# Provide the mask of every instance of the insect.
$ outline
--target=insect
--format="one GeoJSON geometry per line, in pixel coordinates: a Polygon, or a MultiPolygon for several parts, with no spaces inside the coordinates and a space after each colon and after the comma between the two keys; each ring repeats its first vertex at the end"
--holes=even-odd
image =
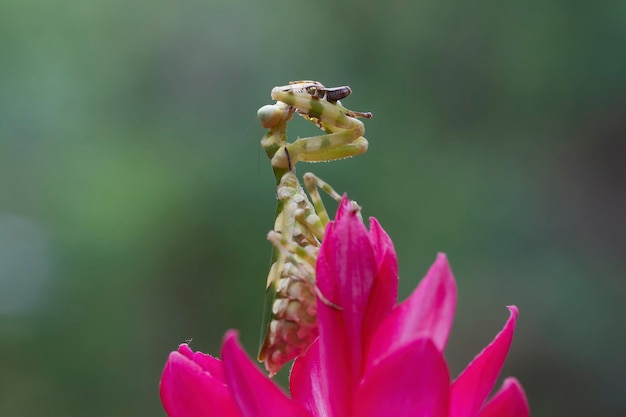
{"type": "Polygon", "coordinates": [[[318,190],[322,190],[338,202],[342,198],[332,187],[311,173],[304,174],[304,181],[310,200],[305,193],[295,173],[295,166],[300,161],[315,162],[330,161],[350,157],[366,152],[369,142],[363,137],[365,125],[357,118],[371,118],[371,113],[351,111],[342,106],[340,101],[351,93],[350,87],[327,88],[317,81],[299,81],[272,89],[271,96],[277,103],[261,107],[258,112],[262,125],[269,130],[260,142],[270,160],[276,178],[278,203],[273,231],[267,235],[273,246],[271,265],[267,280],[266,295],[261,341],[258,359],[263,362],[270,375],[275,374],[285,363],[302,354],[318,335],[316,297],[337,308],[320,293],[315,285],[315,264],[320,245],[329,218],[318,190]],[[287,136],[287,125],[295,112],[324,131],[322,135],[303,138],[288,143],[287,136]]]}

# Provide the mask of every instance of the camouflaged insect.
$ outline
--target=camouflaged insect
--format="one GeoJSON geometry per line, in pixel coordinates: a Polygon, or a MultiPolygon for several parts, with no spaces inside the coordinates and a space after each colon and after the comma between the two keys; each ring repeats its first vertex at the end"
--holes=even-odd
{"type": "Polygon", "coordinates": [[[369,142],[363,137],[364,125],[357,117],[370,118],[372,114],[352,111],[342,106],[339,100],[348,96],[351,92],[349,87],[326,88],[321,83],[313,81],[300,81],[272,89],[271,95],[277,104],[263,106],[258,112],[262,125],[269,130],[260,143],[269,157],[276,178],[278,206],[273,230],[267,237],[274,244],[270,270],[267,280],[266,298],[260,348],[258,359],[263,362],[270,375],[274,374],[287,362],[302,354],[318,335],[316,297],[328,304],[334,305],[320,294],[315,284],[315,262],[329,218],[318,191],[319,187],[337,201],[341,198],[329,185],[310,173],[304,175],[305,185],[310,196],[310,201],[295,174],[295,165],[300,161],[315,162],[330,161],[349,157],[366,152],[369,142]],[[323,135],[297,139],[289,144],[287,140],[287,124],[295,112],[324,131],[323,135]]]}

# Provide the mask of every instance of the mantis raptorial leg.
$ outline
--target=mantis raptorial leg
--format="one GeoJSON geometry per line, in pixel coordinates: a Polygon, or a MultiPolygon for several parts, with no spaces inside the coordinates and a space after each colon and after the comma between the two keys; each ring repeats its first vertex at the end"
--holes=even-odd
{"type": "Polygon", "coordinates": [[[329,305],[335,306],[321,294],[315,285],[315,262],[329,217],[317,189],[321,189],[339,202],[342,197],[329,185],[310,173],[304,175],[305,185],[311,198],[307,197],[295,174],[295,166],[299,161],[318,162],[340,159],[364,153],[368,147],[363,124],[357,117],[369,118],[372,114],[351,111],[342,106],[339,100],[348,96],[351,91],[349,87],[326,88],[316,81],[300,81],[272,89],[271,96],[277,103],[261,107],[258,112],[262,125],[269,129],[260,143],[270,159],[277,183],[278,206],[273,230],[268,237],[273,244],[272,261],[267,281],[266,302],[259,358],[265,365],[270,374],[274,374],[288,361],[303,353],[318,335],[316,296],[329,305]],[[288,143],[286,129],[295,112],[325,131],[322,135],[303,138],[288,143]]]}

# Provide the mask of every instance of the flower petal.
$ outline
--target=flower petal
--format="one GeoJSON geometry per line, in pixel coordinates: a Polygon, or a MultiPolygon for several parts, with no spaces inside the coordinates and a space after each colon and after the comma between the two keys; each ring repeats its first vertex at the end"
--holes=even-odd
{"type": "Polygon", "coordinates": [[[510,316],[502,331],[495,338],[466,368],[452,384],[450,417],[473,417],[477,415],[496,381],[510,347],[519,310],[514,306],[509,306],[510,316]]]}
{"type": "Polygon", "coordinates": [[[436,260],[411,296],[392,311],[378,328],[368,353],[367,366],[370,366],[385,355],[417,339],[426,337],[431,338],[439,350],[443,352],[452,324],[456,303],[457,293],[454,278],[445,254],[439,254],[436,260]]]}
{"type": "Polygon", "coordinates": [[[210,374],[217,379],[225,383],[225,377],[224,377],[222,364],[220,360],[208,354],[201,352],[194,352],[189,348],[188,344],[181,344],[178,349],[178,353],[179,353],[191,360],[201,367],[202,369],[210,374]]]}
{"type": "Polygon", "coordinates": [[[308,413],[297,404],[291,401],[274,382],[267,378],[249,358],[240,346],[237,339],[237,333],[232,330],[226,333],[222,349],[222,356],[225,376],[234,398],[243,417],[262,417],[270,414],[277,417],[309,417],[308,413]]]}
{"type": "Polygon", "coordinates": [[[500,389],[489,401],[480,413],[478,417],[529,417],[530,413],[528,403],[525,394],[521,385],[517,379],[511,377],[506,379],[500,389]]]}
{"type": "Polygon", "coordinates": [[[366,374],[355,398],[355,417],[375,417],[382,416],[405,417],[448,417],[449,397],[449,373],[442,354],[430,339],[418,339],[389,354],[366,374]]]}
{"type": "Polygon", "coordinates": [[[352,202],[347,196],[348,195],[344,193],[341,200],[336,213],[335,216],[334,220],[335,222],[341,219],[345,214],[350,212],[352,208],[354,208],[355,207],[352,202]]]}
{"type": "Polygon", "coordinates": [[[319,253],[316,270],[318,288],[325,301],[318,297],[317,304],[318,309],[320,362],[322,368],[327,374],[327,379],[332,386],[328,386],[327,399],[332,409],[332,415],[337,417],[350,415],[351,398],[362,371],[363,355],[362,347],[363,333],[362,325],[370,293],[374,284],[376,273],[376,264],[372,247],[365,227],[352,206],[346,207],[349,203],[345,198],[340,209],[343,213],[339,219],[329,224],[319,253]]]}
{"type": "Polygon", "coordinates": [[[372,244],[377,265],[377,276],[369,300],[364,321],[364,351],[367,352],[369,346],[372,338],[376,330],[384,319],[391,311],[397,300],[398,288],[398,263],[396,253],[391,240],[375,218],[370,217],[370,240],[372,244]]]}
{"type": "Polygon", "coordinates": [[[194,354],[186,345],[181,345],[178,352],[171,353],[165,366],[160,383],[160,394],[163,405],[169,417],[208,417],[212,416],[229,417],[236,417],[240,414],[228,388],[223,381],[215,377],[200,364],[192,359],[195,356],[199,357],[203,355],[207,357],[199,361],[205,364],[218,360],[198,352],[194,354]]]}
{"type": "Polygon", "coordinates": [[[327,375],[320,366],[319,347],[319,338],[306,350],[306,352],[296,359],[291,370],[290,379],[290,390],[293,401],[303,405],[311,414],[317,417],[326,417],[330,415],[329,406],[327,400],[328,384],[327,375]]]}

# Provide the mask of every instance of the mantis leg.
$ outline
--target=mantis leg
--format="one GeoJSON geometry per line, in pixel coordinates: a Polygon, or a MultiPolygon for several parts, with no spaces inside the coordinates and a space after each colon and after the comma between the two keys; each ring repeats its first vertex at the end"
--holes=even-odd
{"type": "MultiPolygon", "coordinates": [[[[340,204],[341,197],[330,185],[310,172],[303,175],[305,187],[310,197],[311,202],[302,208],[296,211],[295,219],[298,223],[303,234],[306,235],[311,234],[320,242],[323,238],[326,226],[330,221],[329,215],[319,192],[319,188],[340,204]]],[[[357,203],[353,202],[354,205],[358,207],[357,203]]]]}
{"type": "Polygon", "coordinates": [[[286,146],[288,152],[291,158],[292,165],[299,161],[314,162],[322,162],[346,158],[358,155],[366,152],[368,148],[368,142],[362,135],[364,132],[363,124],[357,119],[353,119],[356,125],[351,129],[338,131],[334,133],[323,135],[298,139],[286,146]]]}
{"type": "Polygon", "coordinates": [[[326,193],[339,203],[341,201],[341,197],[330,185],[311,173],[305,173],[303,177],[305,186],[311,198],[311,200],[316,212],[325,228],[325,226],[330,222],[329,216],[318,190],[319,187],[326,193]]]}

